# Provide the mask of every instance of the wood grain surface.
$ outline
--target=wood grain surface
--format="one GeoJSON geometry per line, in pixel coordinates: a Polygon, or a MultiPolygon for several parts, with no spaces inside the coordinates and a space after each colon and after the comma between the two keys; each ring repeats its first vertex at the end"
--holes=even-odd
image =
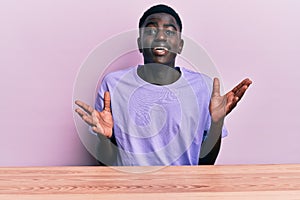
{"type": "Polygon", "coordinates": [[[44,167],[0,168],[0,200],[13,199],[39,199],[43,200],[52,199],[144,199],[198,199],[202,197],[205,199],[294,199],[300,199],[300,164],[291,164],[289,165],[247,165],[205,166],[183,166],[161,167],[80,167],[44,167]]]}

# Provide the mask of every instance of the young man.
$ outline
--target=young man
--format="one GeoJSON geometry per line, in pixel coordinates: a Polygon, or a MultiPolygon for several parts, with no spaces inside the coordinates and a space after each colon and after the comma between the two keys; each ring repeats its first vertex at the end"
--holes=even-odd
{"type": "Polygon", "coordinates": [[[144,64],[108,74],[104,79],[99,90],[94,108],[80,101],[75,102],[80,107],[75,110],[99,137],[99,160],[106,165],[184,165],[213,164],[218,154],[221,142],[221,137],[226,135],[226,130],[223,126],[224,117],[234,108],[252,82],[248,79],[244,80],[224,96],[220,96],[220,88],[219,81],[216,77],[213,81],[206,75],[175,66],[176,55],[181,53],[185,42],[181,39],[182,23],[177,13],[171,8],[165,5],[158,5],[150,8],[144,13],[139,22],[139,36],[137,40],[140,51],[144,58],[144,64]]]}

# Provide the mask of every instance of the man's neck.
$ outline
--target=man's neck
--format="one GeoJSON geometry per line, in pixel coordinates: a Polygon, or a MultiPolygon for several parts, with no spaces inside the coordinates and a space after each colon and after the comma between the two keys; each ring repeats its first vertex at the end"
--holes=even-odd
{"type": "Polygon", "coordinates": [[[145,64],[139,67],[137,72],[140,78],[144,79],[143,80],[152,84],[159,85],[166,85],[171,84],[175,82],[180,78],[181,74],[181,72],[177,69],[175,67],[171,67],[166,65],[156,63],[153,63],[149,64],[145,64]]]}

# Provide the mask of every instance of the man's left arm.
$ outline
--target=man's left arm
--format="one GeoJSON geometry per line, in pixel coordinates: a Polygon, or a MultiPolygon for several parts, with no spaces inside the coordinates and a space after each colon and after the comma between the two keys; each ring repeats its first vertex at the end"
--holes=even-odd
{"type": "MultiPolygon", "coordinates": [[[[198,165],[214,165],[215,162],[220,150],[221,144],[221,134],[217,140],[216,144],[214,145],[212,149],[208,154],[204,156],[200,153],[200,157],[198,163],[198,165]]],[[[199,152],[204,152],[204,151],[201,147],[201,151],[199,152]]]]}
{"type": "Polygon", "coordinates": [[[221,143],[221,139],[223,124],[225,116],[231,112],[236,106],[252,82],[250,79],[245,79],[230,91],[223,96],[220,95],[220,84],[218,78],[215,78],[213,82],[213,89],[210,102],[209,108],[211,116],[211,126],[207,137],[202,144],[200,153],[199,164],[214,164],[219,152],[221,143]]]}

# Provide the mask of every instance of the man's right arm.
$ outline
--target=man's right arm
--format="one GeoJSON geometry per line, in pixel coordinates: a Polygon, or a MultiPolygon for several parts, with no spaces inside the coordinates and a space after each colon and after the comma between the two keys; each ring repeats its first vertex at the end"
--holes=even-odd
{"type": "Polygon", "coordinates": [[[84,121],[91,127],[92,131],[96,133],[98,137],[99,141],[97,147],[97,159],[101,162],[106,165],[112,165],[116,158],[117,154],[117,150],[116,145],[111,142],[114,140],[113,129],[113,120],[110,105],[110,96],[109,92],[104,92],[104,107],[101,112],[95,109],[91,106],[86,104],[78,100],[74,102],[80,107],[75,110],[84,121]]]}
{"type": "Polygon", "coordinates": [[[117,145],[113,134],[111,138],[108,138],[100,134],[97,134],[98,140],[96,152],[97,152],[97,159],[100,165],[105,166],[113,166],[117,158],[117,152],[118,154],[117,145]]]}

